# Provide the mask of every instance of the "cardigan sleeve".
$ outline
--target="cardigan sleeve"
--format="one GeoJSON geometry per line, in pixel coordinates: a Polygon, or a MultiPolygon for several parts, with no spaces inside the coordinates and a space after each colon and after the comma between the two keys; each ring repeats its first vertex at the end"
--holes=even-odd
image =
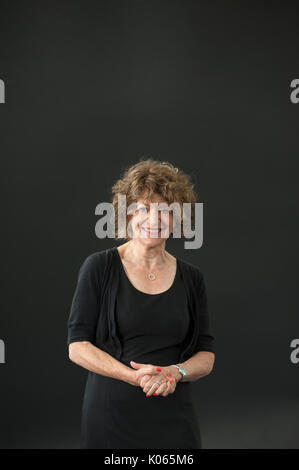
{"type": "Polygon", "coordinates": [[[207,292],[203,273],[201,271],[197,271],[199,276],[197,282],[197,310],[196,314],[198,317],[199,333],[196,345],[196,352],[201,351],[207,351],[215,353],[214,338],[211,329],[210,315],[209,314],[207,292]]]}
{"type": "Polygon", "coordinates": [[[68,329],[67,341],[67,345],[76,341],[89,341],[93,343],[95,341],[97,325],[100,311],[100,280],[98,270],[98,261],[97,253],[93,253],[85,259],[79,270],[76,287],[72,301],[67,325],[68,329]]]}

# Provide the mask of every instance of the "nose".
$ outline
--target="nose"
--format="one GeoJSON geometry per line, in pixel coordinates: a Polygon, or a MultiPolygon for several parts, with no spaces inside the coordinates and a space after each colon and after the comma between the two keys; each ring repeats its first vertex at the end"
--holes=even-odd
{"type": "Polygon", "coordinates": [[[151,227],[154,228],[160,226],[161,218],[161,211],[155,208],[151,208],[148,212],[148,215],[147,220],[151,227]]]}

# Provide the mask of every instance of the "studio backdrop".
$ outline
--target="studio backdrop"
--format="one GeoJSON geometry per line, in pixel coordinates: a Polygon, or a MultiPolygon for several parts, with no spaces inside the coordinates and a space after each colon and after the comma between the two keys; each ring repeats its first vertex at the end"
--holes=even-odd
{"type": "Polygon", "coordinates": [[[204,273],[216,350],[215,363],[212,373],[194,383],[203,447],[211,449],[299,448],[299,387],[298,252],[298,131],[299,113],[298,12],[295,2],[230,2],[148,0],[47,2],[13,0],[1,3],[0,26],[0,75],[1,234],[0,399],[0,448],[79,448],[81,405],[88,371],[69,360],[67,344],[67,324],[80,266],[89,255],[121,244],[111,237],[99,238],[96,232],[98,204],[111,201],[111,188],[124,171],[143,157],[169,162],[190,175],[203,208],[203,242],[198,249],[185,248],[186,239],[170,238],[166,244],[169,252],[199,267],[204,273]]]}

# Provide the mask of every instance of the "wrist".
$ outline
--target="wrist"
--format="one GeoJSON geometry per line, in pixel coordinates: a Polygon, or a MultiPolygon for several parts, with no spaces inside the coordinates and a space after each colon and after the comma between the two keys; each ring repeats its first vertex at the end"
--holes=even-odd
{"type": "Polygon", "coordinates": [[[178,368],[173,365],[170,366],[172,372],[171,372],[174,377],[176,380],[176,382],[178,382],[182,380],[183,376],[183,375],[179,370],[178,368]]]}
{"type": "Polygon", "coordinates": [[[183,366],[182,364],[174,364],[170,365],[172,366],[178,371],[179,377],[180,377],[178,381],[185,381],[185,377],[187,376],[187,372],[183,366]]]}
{"type": "Polygon", "coordinates": [[[178,371],[179,377],[177,381],[177,382],[181,382],[182,381],[184,376],[183,375],[180,371],[178,371]]]}
{"type": "Polygon", "coordinates": [[[135,385],[134,386],[138,385],[136,379],[136,370],[129,367],[125,366],[123,377],[123,380],[131,385],[135,385]]]}

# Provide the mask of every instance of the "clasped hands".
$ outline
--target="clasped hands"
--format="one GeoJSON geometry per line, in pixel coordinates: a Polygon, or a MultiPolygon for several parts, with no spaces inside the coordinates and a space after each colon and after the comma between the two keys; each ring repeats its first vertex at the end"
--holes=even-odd
{"type": "Polygon", "coordinates": [[[172,366],[168,366],[164,367],[147,364],[137,363],[133,361],[130,361],[131,366],[135,369],[133,374],[134,376],[134,385],[139,386],[143,389],[144,393],[146,393],[146,398],[152,395],[156,396],[159,395],[165,397],[175,391],[177,382],[182,378],[182,374],[180,372],[176,367],[172,366]],[[156,383],[159,379],[160,384],[156,383]]]}

